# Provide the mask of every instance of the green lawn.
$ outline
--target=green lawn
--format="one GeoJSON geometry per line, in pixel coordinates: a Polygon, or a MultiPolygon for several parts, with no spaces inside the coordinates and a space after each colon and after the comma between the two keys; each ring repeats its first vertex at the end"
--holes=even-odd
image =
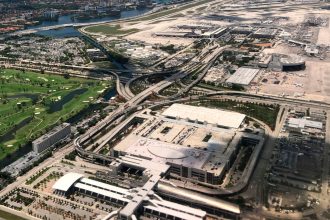
{"type": "Polygon", "coordinates": [[[26,219],[15,215],[4,211],[0,210],[0,216],[2,219],[9,220],[26,220],[26,219]]]}
{"type": "Polygon", "coordinates": [[[200,101],[201,106],[220,108],[242,113],[247,115],[248,116],[253,117],[267,124],[271,129],[275,128],[277,116],[279,111],[279,106],[277,105],[253,104],[255,103],[243,103],[230,100],[225,101],[221,100],[208,100],[206,101],[200,101]]]}
{"type": "MultiPolygon", "coordinates": [[[[120,26],[120,25],[101,24],[101,25],[92,26],[85,28],[85,32],[86,31],[92,34],[93,33],[99,33],[107,35],[124,35],[134,33],[139,31],[139,29],[130,29],[122,30],[120,26]]],[[[131,22],[146,21],[165,16],[185,10],[200,5],[210,2],[214,1],[212,0],[201,0],[203,1],[196,2],[189,4],[183,5],[183,6],[171,9],[165,10],[140,17],[131,19],[128,21],[131,22]]],[[[177,15],[181,17],[182,14],[177,15]]]]}
{"type": "Polygon", "coordinates": [[[212,0],[203,0],[198,2],[190,4],[189,4],[176,8],[162,11],[158,12],[145,16],[144,16],[140,18],[135,19],[134,21],[145,21],[150,20],[161,17],[169,15],[175,13],[200,5],[210,2],[214,1],[212,0]]]}
{"type": "Polygon", "coordinates": [[[124,35],[134,33],[140,30],[136,29],[128,29],[122,30],[120,26],[121,25],[116,25],[100,24],[102,25],[91,26],[86,28],[85,31],[89,32],[90,33],[100,33],[106,35],[124,35]]]}
{"type": "Polygon", "coordinates": [[[79,112],[97,99],[105,88],[112,86],[111,82],[103,82],[95,80],[76,78],[72,78],[67,79],[62,76],[33,73],[7,69],[0,71],[0,155],[0,159],[13,152],[19,147],[47,132],[53,125],[61,123],[79,112]],[[12,130],[13,137],[5,138],[1,138],[5,134],[12,130]],[[27,122],[19,127],[18,126],[21,122],[27,122]]]}

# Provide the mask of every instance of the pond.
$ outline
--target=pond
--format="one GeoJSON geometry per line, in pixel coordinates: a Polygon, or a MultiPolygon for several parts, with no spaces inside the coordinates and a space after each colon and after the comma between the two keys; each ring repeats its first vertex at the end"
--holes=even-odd
{"type": "Polygon", "coordinates": [[[16,125],[4,134],[0,136],[0,143],[6,142],[11,140],[15,138],[15,135],[16,131],[30,123],[32,121],[33,117],[32,116],[25,119],[18,124],[16,125]]]}
{"type": "Polygon", "coordinates": [[[111,98],[116,96],[117,95],[117,91],[115,86],[113,87],[110,89],[109,89],[104,93],[103,98],[107,101],[109,101],[111,98]]]}
{"type": "Polygon", "coordinates": [[[39,94],[33,94],[25,93],[23,94],[17,94],[8,96],[9,99],[24,98],[26,98],[31,99],[33,104],[34,104],[38,101],[39,97],[39,94]]]}
{"type": "Polygon", "coordinates": [[[84,93],[89,89],[86,88],[82,88],[71,91],[69,94],[68,94],[61,98],[61,100],[55,102],[51,102],[48,106],[49,107],[48,112],[49,113],[53,113],[62,110],[64,105],[69,102],[75,97],[84,93]]]}

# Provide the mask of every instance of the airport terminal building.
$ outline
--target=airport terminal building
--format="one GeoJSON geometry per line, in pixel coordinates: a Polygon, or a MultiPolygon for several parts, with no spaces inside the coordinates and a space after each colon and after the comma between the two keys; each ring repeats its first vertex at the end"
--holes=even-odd
{"type": "MultiPolygon", "coordinates": [[[[154,190],[165,192],[169,189],[177,196],[182,192],[178,189],[173,190],[172,186],[155,181],[154,176],[142,187],[128,189],[108,184],[85,177],[83,174],[77,173],[68,173],[61,178],[52,186],[53,193],[59,196],[66,196],[76,192],[94,198],[109,202],[117,207],[121,207],[120,209],[109,214],[105,219],[113,219],[132,220],[137,219],[137,215],[142,215],[150,218],[180,220],[206,220],[207,212],[197,208],[167,200],[156,194],[154,190]]],[[[209,203],[210,206],[224,213],[224,215],[229,216],[233,219],[238,219],[241,212],[239,206],[222,200],[213,198],[196,193],[186,194],[187,200],[198,204],[209,203]]]]}
{"type": "Polygon", "coordinates": [[[237,130],[244,124],[245,114],[202,107],[178,104],[173,104],[157,117],[151,117],[139,126],[134,132],[130,134],[122,140],[114,147],[112,152],[114,156],[120,159],[121,163],[115,163],[111,164],[112,168],[120,169],[119,166],[128,166],[133,157],[142,159],[153,163],[157,166],[167,165],[170,166],[161,172],[197,181],[214,185],[219,185],[235,160],[243,141],[250,141],[254,144],[262,142],[260,136],[249,134],[249,136],[237,130]]]}

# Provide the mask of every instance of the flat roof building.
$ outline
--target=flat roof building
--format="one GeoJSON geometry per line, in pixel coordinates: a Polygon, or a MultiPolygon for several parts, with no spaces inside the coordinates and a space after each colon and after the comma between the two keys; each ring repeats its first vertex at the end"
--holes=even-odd
{"type": "Polygon", "coordinates": [[[128,147],[125,151],[128,154],[137,156],[150,158],[153,162],[161,164],[165,164],[167,163],[172,164],[176,164],[197,169],[202,169],[202,168],[210,156],[210,152],[205,151],[194,148],[187,147],[173,144],[145,138],[140,138],[134,143],[128,147]]]}
{"type": "Polygon", "coordinates": [[[227,28],[225,27],[221,27],[214,30],[211,30],[203,33],[201,36],[211,38],[216,38],[220,36],[226,32],[227,30],[227,28]]]}
{"type": "Polygon", "coordinates": [[[253,28],[249,26],[238,26],[240,27],[235,27],[230,31],[232,35],[233,34],[251,34],[253,32],[253,28]]]}
{"type": "Polygon", "coordinates": [[[226,83],[231,84],[233,84],[245,86],[249,85],[251,82],[259,72],[259,69],[256,68],[242,67],[238,69],[237,68],[236,72],[227,79],[226,83]]]}
{"type": "Polygon", "coordinates": [[[244,114],[216,109],[188,105],[178,104],[173,104],[162,113],[163,116],[174,119],[187,119],[191,122],[202,123],[206,123],[216,125],[220,127],[230,128],[234,128],[236,129],[240,127],[245,118],[244,114]]]}
{"type": "MultiPolygon", "coordinates": [[[[131,168],[146,167],[164,174],[168,173],[212,184],[219,184],[230,167],[240,146],[240,141],[242,138],[242,133],[234,132],[241,126],[246,115],[238,113],[209,108],[179,104],[173,104],[165,110],[159,116],[149,118],[143,123],[133,132],[118,143],[113,149],[113,156],[120,158],[121,163],[131,168]]],[[[110,165],[116,167],[116,162],[110,165]]]]}
{"type": "Polygon", "coordinates": [[[271,60],[272,60],[272,56],[271,54],[267,54],[263,56],[259,59],[258,64],[258,66],[262,68],[268,68],[268,66],[271,60]]]}
{"type": "Polygon", "coordinates": [[[278,30],[275,28],[260,28],[254,32],[252,37],[257,38],[274,38],[276,35],[278,30]]]}
{"type": "Polygon", "coordinates": [[[36,153],[40,153],[45,150],[57,143],[61,140],[65,138],[71,134],[71,125],[68,123],[64,123],[56,127],[49,132],[42,136],[32,142],[32,147],[34,152],[35,151],[36,153]]]}
{"type": "Polygon", "coordinates": [[[308,55],[313,56],[317,55],[319,52],[319,50],[316,45],[306,45],[305,47],[305,51],[308,55]]]}
{"type": "Polygon", "coordinates": [[[323,124],[322,122],[309,120],[305,118],[289,118],[288,123],[288,127],[301,129],[310,128],[321,129],[323,128],[323,124]]]}

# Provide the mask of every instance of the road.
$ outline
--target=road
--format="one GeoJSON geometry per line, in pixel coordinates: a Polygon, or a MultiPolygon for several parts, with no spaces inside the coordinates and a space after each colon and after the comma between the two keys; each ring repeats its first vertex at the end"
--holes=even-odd
{"type": "MultiPolygon", "coordinates": [[[[190,62],[180,70],[180,71],[165,79],[160,82],[153,85],[136,95],[132,98],[128,99],[126,103],[120,106],[113,112],[95,126],[87,131],[86,134],[79,138],[76,142],[79,146],[81,153],[82,151],[81,147],[79,143],[83,143],[108,126],[112,122],[122,115],[127,113],[133,110],[148,97],[153,94],[157,94],[162,90],[168,87],[172,84],[178,80],[183,78],[187,76],[196,69],[200,68],[202,66],[194,62],[190,62]]],[[[209,54],[201,59],[201,61],[206,59],[207,60],[213,60],[223,51],[223,47],[219,49],[215,50],[215,52],[209,54]]],[[[208,68],[211,66],[204,63],[204,67],[208,68]]],[[[104,147],[104,143],[102,142],[102,143],[104,147]]]]}

